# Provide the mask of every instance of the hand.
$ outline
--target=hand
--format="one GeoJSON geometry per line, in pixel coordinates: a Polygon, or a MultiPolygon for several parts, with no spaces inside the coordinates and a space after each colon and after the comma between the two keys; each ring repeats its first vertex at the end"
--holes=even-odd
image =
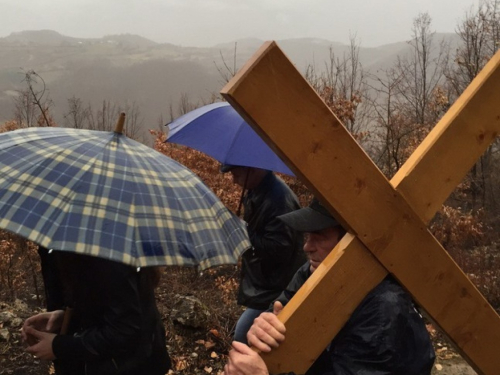
{"type": "Polygon", "coordinates": [[[29,318],[25,321],[21,330],[21,334],[22,340],[30,346],[35,344],[37,342],[27,334],[26,329],[27,327],[31,327],[38,331],[43,332],[58,333],[62,325],[64,314],[64,310],[56,310],[56,311],[38,314],[29,318]]]}
{"type": "Polygon", "coordinates": [[[273,309],[273,313],[265,312],[255,319],[253,324],[247,334],[247,340],[249,345],[263,352],[270,352],[274,348],[279,347],[279,344],[284,341],[286,329],[283,323],[277,318],[277,314],[283,307],[280,302],[275,302],[273,309]]]}
{"type": "Polygon", "coordinates": [[[233,349],[229,353],[228,363],[225,365],[223,375],[269,375],[266,365],[260,356],[256,352],[246,345],[242,343],[234,341],[232,344],[233,349]]]}
{"type": "Polygon", "coordinates": [[[33,338],[36,343],[27,347],[26,351],[31,354],[40,359],[48,360],[52,360],[56,359],[56,358],[52,350],[52,344],[54,337],[57,335],[53,333],[43,332],[39,331],[30,326],[26,327],[26,333],[29,337],[33,338]]]}

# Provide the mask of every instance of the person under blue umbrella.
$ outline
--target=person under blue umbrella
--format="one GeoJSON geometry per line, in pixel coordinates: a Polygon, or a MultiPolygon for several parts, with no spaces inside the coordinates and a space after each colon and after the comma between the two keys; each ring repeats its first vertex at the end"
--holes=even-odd
{"type": "Polygon", "coordinates": [[[306,261],[302,249],[303,239],[301,234],[286,225],[276,217],[300,208],[299,202],[296,196],[286,183],[271,171],[258,168],[222,164],[221,172],[225,173],[230,172],[234,183],[242,187],[246,193],[242,198],[244,211],[243,219],[246,223],[252,248],[243,253],[242,259],[240,284],[238,294],[238,304],[246,307],[235,326],[234,340],[246,343],[246,335],[255,318],[268,308],[269,304],[276,299],[289,282],[297,269],[306,261]]]}

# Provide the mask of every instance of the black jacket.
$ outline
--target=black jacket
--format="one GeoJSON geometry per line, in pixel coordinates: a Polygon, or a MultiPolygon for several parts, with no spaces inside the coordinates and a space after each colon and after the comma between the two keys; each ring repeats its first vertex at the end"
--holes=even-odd
{"type": "MultiPolygon", "coordinates": [[[[430,338],[422,318],[415,308],[412,299],[391,276],[388,276],[371,291],[358,306],[339,333],[306,373],[306,375],[430,375],[435,356],[430,338]]],[[[309,261],[304,266],[300,268],[287,288],[278,299],[285,305],[305,282],[310,275],[309,261]]]]}
{"type": "Polygon", "coordinates": [[[54,252],[60,261],[57,265],[62,272],[66,288],[65,296],[73,310],[69,334],[56,336],[53,342],[53,351],[57,358],[57,374],[88,375],[114,374],[127,375],[149,374],[154,375],[164,375],[170,367],[170,360],[166,351],[165,332],[155,302],[152,269],[141,269],[139,273],[134,267],[94,257],[54,252]]]}
{"type": "Polygon", "coordinates": [[[247,223],[248,232],[252,247],[242,255],[242,271],[237,303],[251,308],[265,310],[287,285],[295,272],[305,261],[303,250],[303,234],[294,231],[276,217],[300,208],[297,197],[285,183],[270,171],[257,187],[247,192],[244,201],[244,219],[247,223]]]}

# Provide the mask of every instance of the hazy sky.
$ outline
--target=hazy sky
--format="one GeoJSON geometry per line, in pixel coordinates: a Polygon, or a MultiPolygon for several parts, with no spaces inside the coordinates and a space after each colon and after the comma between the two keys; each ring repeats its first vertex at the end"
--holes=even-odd
{"type": "Polygon", "coordinates": [[[348,43],[350,35],[355,33],[362,46],[369,47],[410,39],[413,19],[420,13],[428,12],[432,19],[432,30],[439,32],[454,32],[457,24],[473,6],[477,7],[480,0],[246,0],[0,0],[0,37],[4,37],[15,31],[49,29],[74,37],[101,37],[105,35],[126,33],[137,34],[158,42],[166,42],[186,46],[208,46],[241,38],[254,37],[265,40],[304,37],[315,37],[337,42],[348,43]]]}

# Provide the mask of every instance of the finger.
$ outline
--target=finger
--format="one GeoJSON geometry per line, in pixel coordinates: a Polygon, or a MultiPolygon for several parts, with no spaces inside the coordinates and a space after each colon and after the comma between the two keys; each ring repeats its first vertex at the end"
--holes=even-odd
{"type": "Polygon", "coordinates": [[[34,325],[33,324],[33,319],[31,318],[29,318],[25,320],[23,324],[23,330],[26,327],[34,325]]]}
{"type": "Polygon", "coordinates": [[[250,345],[262,351],[269,352],[273,348],[279,347],[280,343],[284,341],[285,336],[276,330],[268,324],[260,326],[253,326],[249,332],[248,331],[247,339],[250,345]]]}
{"type": "Polygon", "coordinates": [[[47,322],[46,326],[45,328],[47,332],[52,332],[55,322],[55,316],[52,316],[47,322]]]}
{"type": "Polygon", "coordinates": [[[284,307],[280,301],[275,301],[273,305],[273,314],[278,315],[284,307]]]}
{"type": "Polygon", "coordinates": [[[26,333],[27,335],[31,335],[38,339],[40,339],[44,337],[44,333],[37,330],[31,326],[28,326],[26,329],[26,333]]]}
{"type": "Polygon", "coordinates": [[[260,320],[253,325],[249,331],[254,332],[258,337],[262,337],[269,336],[275,340],[279,342],[283,341],[285,337],[284,334],[285,329],[283,324],[280,322],[271,322],[267,320],[260,320]]]}
{"type": "Polygon", "coordinates": [[[234,375],[233,371],[232,371],[234,366],[232,366],[230,358],[224,367],[224,371],[223,375],[234,375]]]}
{"type": "Polygon", "coordinates": [[[256,317],[256,322],[257,320],[260,322],[264,321],[271,325],[274,329],[282,334],[286,333],[286,328],[284,324],[280,321],[276,315],[272,313],[262,313],[257,319],[256,317]]]}
{"type": "Polygon", "coordinates": [[[22,339],[24,340],[26,338],[26,334],[24,324],[23,327],[21,327],[20,331],[22,339]]]}
{"type": "Polygon", "coordinates": [[[237,352],[242,354],[249,355],[253,354],[254,352],[249,346],[243,343],[235,341],[233,341],[232,344],[233,349],[237,352]]]}
{"type": "Polygon", "coordinates": [[[248,342],[251,347],[256,350],[267,353],[271,351],[274,348],[280,347],[278,343],[274,343],[273,346],[270,345],[266,342],[259,338],[255,336],[249,335],[247,339],[248,342]]]}
{"type": "Polygon", "coordinates": [[[276,348],[280,345],[274,338],[260,328],[258,327],[253,327],[251,331],[248,332],[247,336],[247,340],[250,346],[256,349],[264,352],[268,352],[272,350],[272,348],[276,348]]]}
{"type": "Polygon", "coordinates": [[[26,352],[27,352],[35,356],[36,358],[36,354],[38,350],[37,346],[38,346],[36,343],[35,345],[29,346],[26,348],[26,352]]]}

